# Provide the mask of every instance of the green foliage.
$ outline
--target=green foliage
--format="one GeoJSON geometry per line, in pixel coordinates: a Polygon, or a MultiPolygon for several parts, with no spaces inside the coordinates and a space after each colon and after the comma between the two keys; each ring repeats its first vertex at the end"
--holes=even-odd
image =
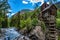
{"type": "Polygon", "coordinates": [[[7,2],[7,0],[4,0],[0,1],[0,27],[5,27],[3,28],[8,27],[8,23],[9,23],[7,19],[7,15],[6,15],[8,11],[7,9],[11,8],[10,7],[7,2]]]}
{"type": "Polygon", "coordinates": [[[25,27],[25,20],[20,20],[20,27],[23,28],[25,27]]]}
{"type": "Polygon", "coordinates": [[[60,18],[60,11],[58,9],[57,12],[57,18],[60,18]]]}
{"type": "Polygon", "coordinates": [[[31,29],[32,27],[37,25],[38,23],[38,13],[41,11],[39,11],[41,9],[37,8],[36,10],[28,12],[26,10],[26,13],[25,11],[23,15],[21,12],[20,17],[20,27],[18,27],[16,26],[18,21],[17,19],[18,17],[17,18],[18,15],[17,14],[12,17],[11,20],[10,24],[11,26],[15,26],[15,27],[23,29],[24,28],[31,29]],[[38,9],[39,9],[39,10],[38,10],[38,9]]]}
{"type": "Polygon", "coordinates": [[[60,27],[60,11],[58,10],[57,9],[57,14],[56,23],[58,30],[60,27]]]}
{"type": "Polygon", "coordinates": [[[45,23],[42,21],[41,22],[41,26],[43,30],[44,33],[46,29],[45,23]]]}
{"type": "Polygon", "coordinates": [[[56,24],[58,29],[60,28],[60,19],[57,18],[56,20],[56,24]]]}
{"type": "Polygon", "coordinates": [[[32,27],[37,25],[38,21],[36,18],[32,19],[30,17],[25,20],[20,20],[20,26],[21,28],[25,28],[25,27],[29,29],[33,28],[32,27]]]}
{"type": "Polygon", "coordinates": [[[20,27],[22,28],[26,27],[30,27],[31,25],[31,19],[29,18],[25,20],[20,20],[20,27]]]}
{"type": "Polygon", "coordinates": [[[29,18],[24,22],[26,22],[26,26],[25,27],[29,30],[30,30],[32,26],[32,22],[31,18],[29,18]]]}
{"type": "Polygon", "coordinates": [[[58,35],[58,40],[60,40],[60,35],[58,35]]]}
{"type": "Polygon", "coordinates": [[[37,18],[33,18],[32,21],[32,25],[35,26],[38,24],[38,19],[37,18]]]}

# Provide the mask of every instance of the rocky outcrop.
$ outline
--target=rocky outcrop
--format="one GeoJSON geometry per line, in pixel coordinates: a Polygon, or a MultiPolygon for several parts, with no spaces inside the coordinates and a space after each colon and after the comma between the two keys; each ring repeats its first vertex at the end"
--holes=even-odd
{"type": "Polygon", "coordinates": [[[8,28],[8,30],[7,29],[1,29],[0,31],[2,32],[0,33],[2,37],[2,34],[4,35],[2,38],[0,37],[1,40],[4,39],[5,40],[5,38],[7,38],[8,40],[11,40],[12,39],[12,40],[44,40],[44,35],[40,26],[36,26],[36,27],[34,27],[33,29],[31,29],[31,31],[29,33],[26,30],[23,30],[23,32],[20,31],[20,33],[19,36],[15,37],[16,35],[18,35],[18,34],[16,34],[17,31],[14,30],[14,29],[10,29],[8,28]],[[13,38],[10,38],[9,34],[14,37],[13,38]],[[13,35],[10,34],[11,32],[13,35]],[[7,33],[6,35],[5,33],[7,33]],[[6,37],[8,35],[8,37],[6,37]],[[15,36],[13,36],[14,34],[15,36]],[[26,31],[24,32],[24,31],[26,31]],[[23,33],[21,34],[21,33],[23,33]],[[14,32],[13,31],[14,31],[14,32]],[[15,37],[15,38],[14,38],[15,37]]]}
{"type": "MultiPolygon", "coordinates": [[[[23,35],[27,36],[27,38],[29,38],[31,40],[44,40],[45,38],[44,34],[42,30],[41,26],[35,26],[37,27],[33,27],[28,33],[27,30],[28,29],[25,29],[19,32],[22,32],[23,34],[23,35]]],[[[26,37],[22,37],[25,38],[26,39],[26,37]]],[[[20,39],[20,38],[19,37],[19,39],[20,39]]]]}
{"type": "Polygon", "coordinates": [[[44,36],[44,32],[43,34],[42,30],[40,26],[36,26],[30,33],[30,38],[33,40],[44,40],[45,39],[44,36]]]}

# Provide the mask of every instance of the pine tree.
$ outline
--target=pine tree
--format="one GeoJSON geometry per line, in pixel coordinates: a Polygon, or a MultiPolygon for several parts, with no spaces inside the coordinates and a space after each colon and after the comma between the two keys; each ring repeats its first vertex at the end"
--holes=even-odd
{"type": "Polygon", "coordinates": [[[0,0],[0,15],[1,13],[0,17],[1,21],[0,19],[0,26],[4,28],[7,27],[8,27],[8,23],[7,16],[8,10],[10,7],[8,3],[8,0],[0,0]]]}

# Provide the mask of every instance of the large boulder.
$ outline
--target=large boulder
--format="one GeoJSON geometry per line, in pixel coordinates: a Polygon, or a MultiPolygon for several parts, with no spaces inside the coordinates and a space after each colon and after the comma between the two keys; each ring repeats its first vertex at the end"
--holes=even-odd
{"type": "Polygon", "coordinates": [[[33,40],[44,40],[45,39],[44,34],[41,27],[40,26],[36,26],[30,33],[30,38],[33,40]]]}

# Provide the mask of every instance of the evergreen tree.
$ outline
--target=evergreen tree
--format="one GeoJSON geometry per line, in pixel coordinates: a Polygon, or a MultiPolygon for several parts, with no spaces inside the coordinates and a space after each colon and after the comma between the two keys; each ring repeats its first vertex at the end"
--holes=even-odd
{"type": "Polygon", "coordinates": [[[50,4],[53,4],[57,2],[57,0],[49,0],[50,4]]]}
{"type": "Polygon", "coordinates": [[[0,15],[1,13],[0,17],[1,21],[0,19],[0,27],[5,27],[3,28],[8,27],[8,23],[7,16],[8,10],[10,7],[8,3],[8,0],[0,0],[0,12],[1,10],[0,15]]]}

